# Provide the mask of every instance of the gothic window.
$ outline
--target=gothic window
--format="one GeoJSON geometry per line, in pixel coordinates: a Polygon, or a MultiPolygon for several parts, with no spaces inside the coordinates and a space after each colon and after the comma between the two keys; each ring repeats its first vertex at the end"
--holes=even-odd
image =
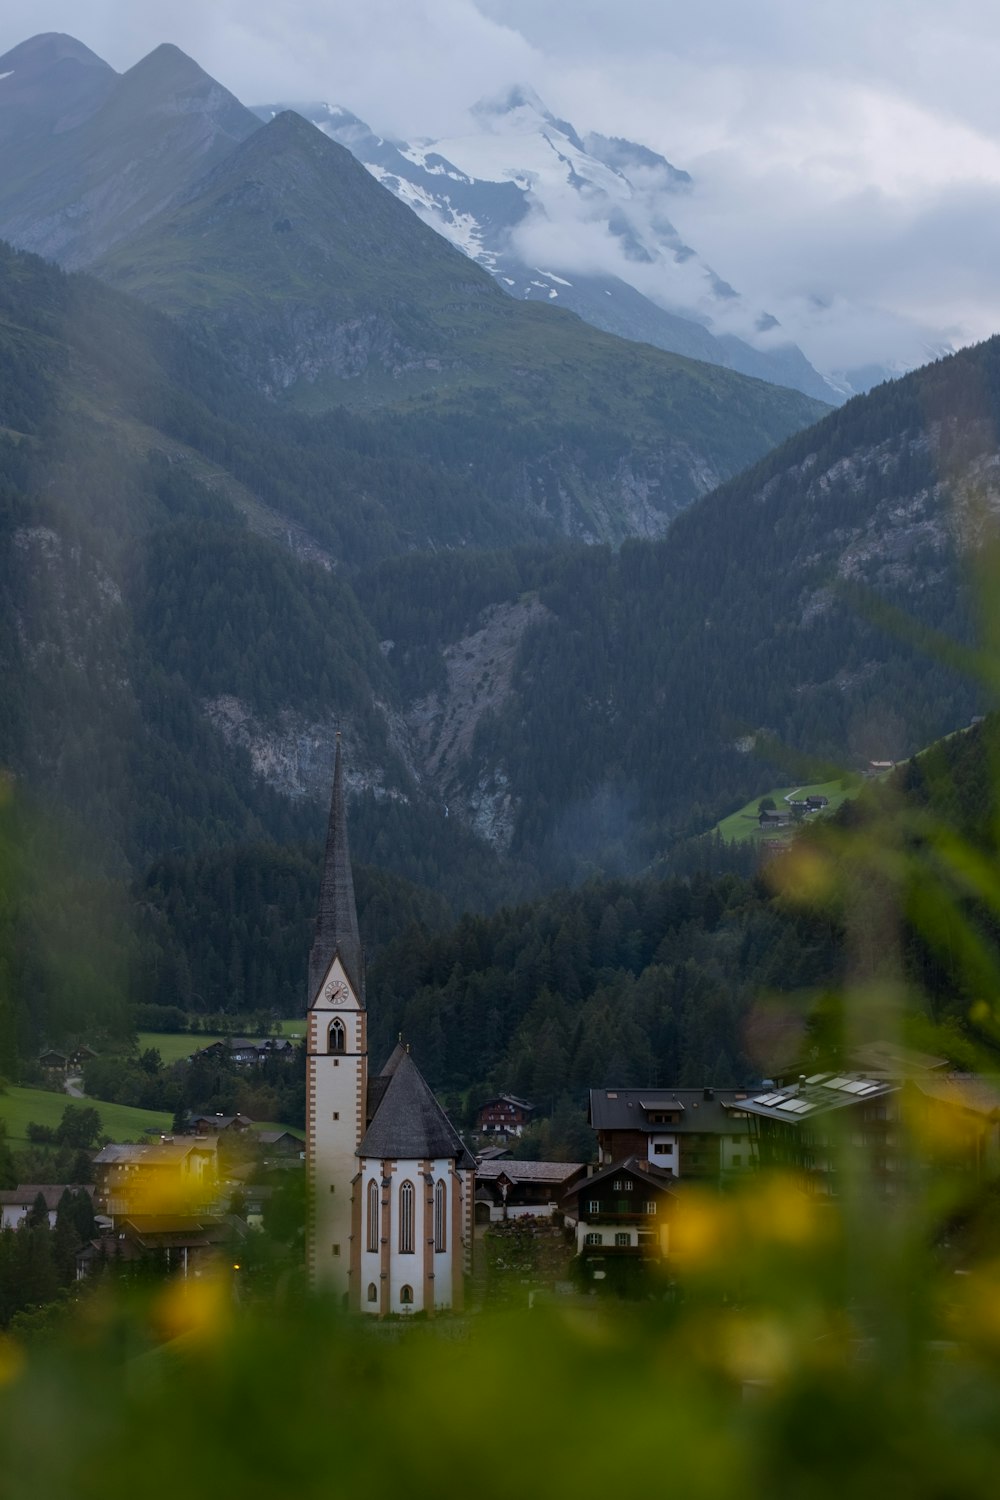
{"type": "Polygon", "coordinates": [[[400,1290],[400,1303],[406,1305],[411,1305],[413,1302],[413,1290],[410,1285],[404,1284],[400,1290]]]}
{"type": "Polygon", "coordinates": [[[414,1224],[415,1196],[413,1184],[407,1180],[401,1186],[399,1192],[399,1252],[404,1253],[412,1253],[414,1249],[414,1224]]]}
{"type": "Polygon", "coordinates": [[[369,1182],[367,1192],[367,1251],[372,1252],[377,1252],[379,1245],[379,1191],[377,1182],[373,1177],[369,1182]]]}
{"type": "Polygon", "coordinates": [[[434,1192],[434,1243],[436,1252],[443,1252],[447,1249],[446,1236],[446,1183],[440,1179],[436,1184],[434,1192]]]}
{"type": "Polygon", "coordinates": [[[377,1288],[376,1283],[372,1282],[368,1284],[367,1295],[367,1300],[371,1303],[377,1302],[378,1298],[377,1288]]]}
{"type": "Polygon", "coordinates": [[[329,1053],[343,1053],[346,1049],[346,1032],[342,1019],[336,1018],[329,1027],[328,1043],[329,1053]]]}

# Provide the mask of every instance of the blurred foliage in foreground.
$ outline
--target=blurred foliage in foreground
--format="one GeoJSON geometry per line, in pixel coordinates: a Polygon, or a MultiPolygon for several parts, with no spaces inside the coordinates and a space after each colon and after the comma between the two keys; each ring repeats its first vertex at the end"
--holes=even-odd
{"type": "Polygon", "coordinates": [[[0,1422],[5,1496],[172,1497],[186,1489],[255,1498],[388,1492],[405,1474],[409,1494],[543,1495],[563,1487],[576,1467],[589,1493],[620,1486],[676,1489],[688,1497],[774,1494],[993,1496],[1000,1445],[1000,1263],[961,1278],[935,1267],[925,1219],[908,1211],[876,1215],[860,1184],[839,1214],[803,1196],[796,1182],[773,1179],[736,1198],[693,1200],[678,1231],[685,1291],[636,1304],[587,1301],[429,1324],[361,1326],[341,1320],[329,1306],[291,1295],[248,1309],[236,1294],[241,1271],[138,1291],[94,1294],[59,1332],[0,1348],[0,1422]]]}
{"type": "MultiPolygon", "coordinates": [[[[429,1322],[352,1322],[302,1290],[294,1215],[242,1246],[212,1275],[164,1282],[109,1278],[0,1344],[0,1495],[155,1500],[191,1489],[249,1500],[384,1492],[404,1481],[409,1495],[543,1496],[572,1484],[586,1493],[675,1490],[689,1500],[768,1496],[993,1500],[1000,1470],[1000,1185],[968,1165],[962,1133],[913,1140],[901,1154],[897,1192],[887,1198],[845,1130],[838,1145],[834,1197],[811,1193],[799,1177],[763,1175],[730,1195],[680,1188],[669,1270],[651,1275],[635,1301],[577,1294],[429,1322]]],[[[787,1073],[807,1054],[819,1065],[866,1038],[918,1040],[968,1064],[1000,1036],[1000,830],[997,764],[970,791],[961,751],[917,761],[896,786],[807,838],[771,866],[779,903],[824,915],[841,937],[844,981],[834,994],[776,997],[770,1052],[787,1073]],[[942,1015],[963,1034],[937,1032],[942,1015]]],[[[1000,634],[987,619],[988,648],[974,666],[996,688],[1000,634]]],[[[998,738],[985,733],[988,766],[998,738]]]]}
{"type": "MultiPolygon", "coordinates": [[[[0,1492],[6,1497],[173,1497],[189,1488],[247,1499],[387,1492],[404,1478],[410,1495],[547,1495],[572,1483],[585,1491],[674,1489],[690,1500],[773,1495],[993,1499],[1000,1457],[1000,1193],[943,1135],[930,1151],[915,1137],[891,1199],[869,1175],[844,1130],[836,1167],[836,1196],[814,1194],[794,1175],[765,1175],[724,1196],[682,1186],[667,1271],[654,1271],[633,1301],[575,1293],[436,1321],[360,1323],[303,1292],[294,1232],[248,1240],[217,1272],[186,1281],[108,1280],[0,1346],[0,1492]]],[[[964,1046],[991,1034],[998,983],[995,936],[1000,910],[991,816],[977,816],[973,836],[958,817],[935,819],[927,801],[900,804],[879,793],[856,816],[815,834],[773,866],[781,901],[832,910],[844,934],[847,980],[837,996],[823,995],[809,1046],[833,1051],[868,1033],[892,1039],[923,1006],[923,1040],[935,1040],[934,1002],[922,994],[919,964],[902,962],[917,925],[924,934],[928,972],[942,947],[972,1015],[964,1046]]]]}

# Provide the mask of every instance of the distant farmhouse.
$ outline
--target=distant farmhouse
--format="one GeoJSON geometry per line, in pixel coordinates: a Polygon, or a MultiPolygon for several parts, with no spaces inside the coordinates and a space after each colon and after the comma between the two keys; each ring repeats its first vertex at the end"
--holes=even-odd
{"type": "Polygon", "coordinates": [[[484,1102],[477,1111],[475,1129],[480,1134],[508,1137],[521,1135],[524,1129],[539,1113],[538,1106],[527,1100],[511,1094],[502,1094],[484,1102]]]}

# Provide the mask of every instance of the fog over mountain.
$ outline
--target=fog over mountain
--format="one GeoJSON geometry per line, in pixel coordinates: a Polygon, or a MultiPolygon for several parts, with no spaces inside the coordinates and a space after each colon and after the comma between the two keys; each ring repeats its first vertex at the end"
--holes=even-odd
{"type": "Polygon", "coordinates": [[[465,132],[443,140],[390,141],[381,137],[349,110],[330,104],[267,105],[257,111],[265,120],[293,107],[357,156],[370,172],[432,227],[492,272],[512,296],[564,306],[599,328],[834,401],[859,388],[848,378],[826,379],[812,367],[769,311],[751,305],[681,237],[670,218],[675,205],[691,188],[691,176],[642,144],[593,132],[581,136],[572,123],[557,118],[529,86],[515,85],[479,102],[468,112],[465,132]]]}
{"type": "MultiPolygon", "coordinates": [[[[450,140],[465,133],[468,104],[525,80],[557,116],[596,134],[639,142],[691,174],[692,184],[669,215],[680,237],[740,292],[748,307],[766,309],[818,370],[908,369],[943,349],[986,337],[1000,325],[1000,300],[995,273],[1000,206],[1000,136],[994,105],[999,43],[995,9],[981,0],[960,0],[944,11],[930,0],[884,0],[876,7],[852,0],[825,11],[776,0],[710,0],[693,10],[657,0],[623,0],[614,7],[585,0],[366,0],[291,0],[277,10],[256,0],[177,1],[167,17],[156,9],[108,0],[86,12],[86,41],[121,72],[168,36],[244,100],[327,100],[344,106],[386,138],[450,140]]],[[[80,7],[69,0],[8,0],[0,16],[0,53],[40,30],[84,31],[80,7]]]]}

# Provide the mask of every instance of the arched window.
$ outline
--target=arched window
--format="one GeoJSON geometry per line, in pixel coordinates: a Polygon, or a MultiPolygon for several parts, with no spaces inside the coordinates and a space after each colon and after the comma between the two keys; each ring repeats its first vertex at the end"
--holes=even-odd
{"type": "Polygon", "coordinates": [[[413,1304],[413,1290],[411,1286],[407,1284],[401,1287],[400,1292],[400,1303],[408,1305],[413,1304]]]}
{"type": "Polygon", "coordinates": [[[330,1053],[343,1053],[346,1049],[346,1031],[342,1020],[338,1017],[330,1025],[328,1037],[328,1049],[330,1053]]]}
{"type": "Polygon", "coordinates": [[[376,1283],[370,1281],[367,1291],[367,1300],[371,1303],[377,1302],[378,1298],[378,1295],[376,1283]]]}
{"type": "Polygon", "coordinates": [[[434,1244],[436,1252],[443,1252],[447,1249],[446,1230],[446,1185],[444,1180],[440,1180],[435,1184],[434,1197],[434,1244]]]}
{"type": "Polygon", "coordinates": [[[372,1178],[369,1182],[367,1192],[367,1233],[366,1244],[368,1252],[377,1252],[379,1247],[379,1188],[376,1180],[372,1178]]]}
{"type": "Polygon", "coordinates": [[[415,1196],[413,1184],[406,1180],[401,1186],[399,1192],[399,1252],[404,1253],[412,1253],[414,1249],[414,1220],[415,1196]]]}

